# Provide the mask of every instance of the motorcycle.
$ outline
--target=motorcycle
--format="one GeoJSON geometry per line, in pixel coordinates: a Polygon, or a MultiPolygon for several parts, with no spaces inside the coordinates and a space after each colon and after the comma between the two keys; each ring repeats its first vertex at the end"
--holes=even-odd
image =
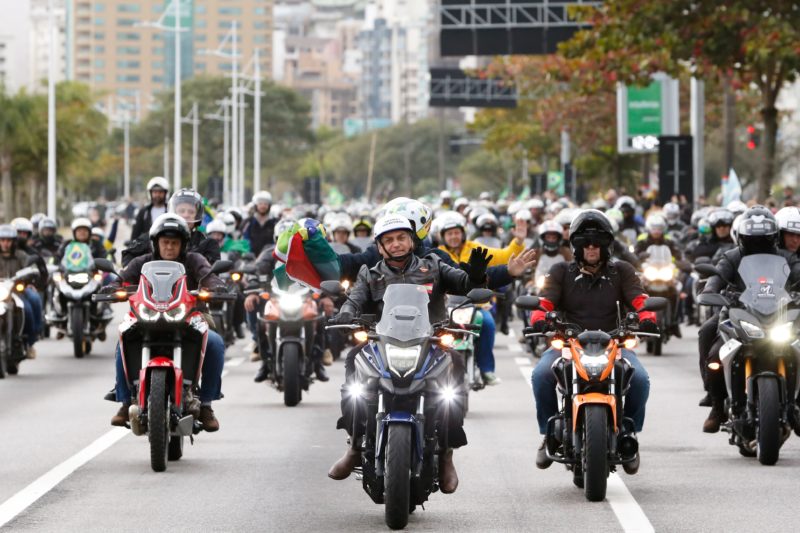
{"type": "Polygon", "coordinates": [[[79,359],[90,353],[93,341],[106,339],[106,327],[113,317],[113,313],[106,304],[93,305],[91,297],[102,287],[103,274],[98,271],[89,246],[84,243],[72,242],[67,246],[58,271],[52,272],[53,288],[51,298],[51,310],[46,316],[46,321],[49,326],[65,333],[72,339],[74,356],[79,359]]]}
{"type": "MultiPolygon", "coordinates": [[[[464,335],[456,339],[452,348],[464,355],[466,373],[465,382],[470,390],[476,391],[486,388],[477,364],[476,351],[476,343],[478,335],[475,331],[480,331],[483,320],[483,316],[471,300],[462,296],[447,295],[447,308],[453,327],[464,329],[464,335]]],[[[468,394],[465,399],[464,411],[468,411],[468,394]]]]}
{"type": "Polygon", "coordinates": [[[283,392],[285,406],[295,406],[301,402],[303,390],[308,391],[310,385],[314,380],[314,363],[311,357],[319,314],[319,310],[315,300],[316,296],[307,288],[295,283],[287,290],[283,290],[278,287],[277,281],[273,279],[270,292],[262,293],[262,298],[267,299],[263,314],[260,321],[263,325],[258,336],[259,353],[268,354],[265,360],[268,367],[269,380],[278,390],[283,392]]]}
{"type": "Polygon", "coordinates": [[[710,370],[723,370],[728,398],[724,401],[729,420],[721,428],[730,434],[729,443],[738,447],[741,455],[748,457],[757,457],[761,464],[772,465],[778,461],[781,445],[790,436],[791,427],[800,427],[800,413],[795,402],[798,394],[797,372],[800,367],[800,343],[797,339],[800,314],[797,304],[799,295],[788,288],[789,268],[787,261],[779,255],[765,254],[743,256],[737,272],[746,287],[740,294],[733,280],[725,279],[719,270],[709,264],[696,266],[700,273],[720,276],[730,287],[722,293],[702,294],[697,298],[700,305],[721,306],[719,333],[724,343],[719,352],[719,360],[708,362],[710,370]]]}
{"type": "MultiPolygon", "coordinates": [[[[91,299],[96,302],[129,302],[130,310],[119,327],[125,373],[131,392],[129,415],[131,432],[136,436],[147,435],[149,439],[151,467],[156,473],[166,470],[168,461],[178,460],[182,457],[185,437],[192,438],[203,429],[197,419],[201,405],[195,394],[198,389],[206,346],[208,327],[204,314],[208,302],[231,300],[235,295],[210,293],[204,290],[188,291],[184,265],[170,261],[152,261],[143,265],[138,286],[133,286],[118,290],[111,294],[96,294],[91,299]]],[[[112,262],[102,259],[95,259],[96,265],[101,271],[115,273],[112,262]]],[[[211,267],[211,272],[216,274],[229,268],[229,262],[219,261],[211,267]]]]}
{"type": "MultiPolygon", "coordinates": [[[[357,468],[365,490],[374,502],[385,506],[385,522],[391,529],[401,529],[407,525],[409,513],[427,500],[430,494],[438,490],[438,456],[445,451],[439,444],[441,434],[446,441],[448,416],[461,416],[462,385],[451,381],[452,360],[449,351],[455,340],[465,330],[449,328],[450,321],[431,325],[428,313],[429,296],[425,286],[406,284],[393,284],[386,288],[381,319],[375,325],[374,316],[362,315],[356,324],[331,326],[327,328],[353,330],[361,349],[355,360],[355,379],[349,384],[349,392],[354,401],[354,408],[365,412],[366,417],[354,417],[357,423],[366,419],[365,430],[353,428],[353,435],[361,435],[362,465],[357,468]]],[[[473,289],[466,298],[472,305],[489,302],[494,292],[486,289],[473,289]]],[[[342,294],[338,282],[322,282],[323,291],[334,296],[342,294]]]]}
{"type": "MultiPolygon", "coordinates": [[[[695,324],[701,325],[713,316],[714,312],[713,308],[709,306],[701,306],[696,303],[699,296],[702,293],[708,279],[708,276],[699,273],[695,267],[691,273],[692,281],[692,300],[695,304],[693,307],[693,314],[692,318],[695,324]]],[[[711,259],[707,257],[700,257],[695,260],[695,266],[701,264],[711,264],[711,259]]]]}
{"type": "Polygon", "coordinates": [[[0,280],[0,379],[5,378],[6,374],[13,375],[18,374],[20,362],[27,359],[27,347],[23,338],[25,320],[22,294],[25,290],[39,275],[39,270],[34,266],[29,266],[18,271],[12,278],[0,280]]]}
{"type": "Polygon", "coordinates": [[[662,245],[650,245],[646,251],[645,260],[642,265],[642,282],[645,292],[651,296],[657,296],[665,298],[667,302],[665,310],[657,313],[657,324],[661,333],[660,338],[655,338],[646,342],[647,352],[657,356],[662,355],[663,345],[670,341],[671,335],[671,329],[676,322],[678,295],[682,289],[681,284],[677,279],[678,271],[672,260],[672,254],[668,246],[662,245]]]}
{"type": "MultiPolygon", "coordinates": [[[[573,484],[582,489],[588,501],[602,501],[606,495],[608,475],[619,465],[634,461],[638,452],[638,443],[635,436],[633,421],[623,416],[625,395],[634,369],[622,355],[622,348],[633,349],[637,343],[637,337],[658,337],[658,335],[638,331],[638,315],[634,311],[618,317],[618,328],[610,332],[583,330],[580,326],[562,321],[558,313],[553,311],[546,313],[549,333],[533,333],[531,328],[526,328],[525,336],[545,336],[552,347],[561,351],[561,356],[552,367],[561,399],[561,411],[548,420],[545,439],[547,456],[552,460],[566,465],[567,469],[573,471],[573,484]]],[[[538,296],[523,296],[516,301],[518,306],[532,311],[540,309],[538,296]]],[[[649,297],[641,310],[655,311],[664,308],[668,302],[663,298],[649,297]]]]}
{"type": "MultiPolygon", "coordinates": [[[[235,344],[237,338],[242,339],[245,335],[243,318],[237,321],[236,310],[236,305],[242,305],[241,301],[225,302],[216,302],[208,307],[214,322],[214,329],[223,338],[226,348],[235,344]]],[[[228,292],[239,295],[243,294],[247,275],[255,272],[253,265],[246,265],[240,260],[233,265],[233,269],[229,272],[220,273],[219,277],[225,282],[228,292]]]]}

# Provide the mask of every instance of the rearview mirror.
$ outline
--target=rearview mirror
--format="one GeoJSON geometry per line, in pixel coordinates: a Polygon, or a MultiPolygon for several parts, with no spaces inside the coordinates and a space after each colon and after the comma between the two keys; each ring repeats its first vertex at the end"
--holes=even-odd
{"type": "Polygon", "coordinates": [[[668,303],[668,299],[661,297],[648,297],[645,301],[643,307],[639,310],[648,311],[659,311],[667,308],[668,303]]]}
{"type": "Polygon", "coordinates": [[[211,268],[211,274],[217,274],[229,271],[233,267],[233,262],[228,260],[219,260],[214,263],[211,268]]]}
{"type": "Polygon", "coordinates": [[[540,305],[540,298],[536,296],[528,295],[523,295],[518,297],[515,301],[515,305],[520,309],[531,311],[539,309],[540,305]]]}
{"type": "Polygon", "coordinates": [[[471,302],[479,304],[485,303],[489,302],[494,295],[494,291],[488,289],[480,288],[476,288],[469,291],[469,292],[466,296],[471,302]]]}
{"type": "Polygon", "coordinates": [[[343,288],[340,282],[335,280],[321,281],[321,289],[323,293],[329,296],[339,297],[344,293],[343,288]]]}
{"type": "Polygon", "coordinates": [[[95,267],[99,270],[103,272],[112,273],[116,274],[115,268],[113,263],[109,260],[105,258],[95,258],[94,261],[95,267]]]}
{"type": "Polygon", "coordinates": [[[697,302],[699,305],[712,306],[717,306],[726,307],[730,304],[725,297],[720,294],[716,293],[703,293],[697,296],[697,302]]]}
{"type": "Polygon", "coordinates": [[[712,276],[716,275],[724,279],[721,273],[716,267],[709,263],[704,263],[702,264],[696,264],[694,268],[700,274],[707,276],[712,276]]]}

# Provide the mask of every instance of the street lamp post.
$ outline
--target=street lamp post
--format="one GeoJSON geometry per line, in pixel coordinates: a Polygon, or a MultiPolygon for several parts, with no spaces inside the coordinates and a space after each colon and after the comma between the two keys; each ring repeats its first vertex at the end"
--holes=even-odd
{"type": "Polygon", "coordinates": [[[49,0],[48,5],[49,39],[48,76],[48,152],[47,181],[48,185],[47,202],[47,211],[49,217],[55,220],[57,215],[56,200],[56,133],[55,110],[55,76],[56,44],[55,9],[53,0],[49,0]]]}
{"type": "Polygon", "coordinates": [[[217,113],[204,115],[206,119],[215,120],[223,122],[223,205],[230,205],[231,198],[230,187],[230,181],[229,166],[230,124],[229,107],[231,103],[229,99],[225,98],[216,102],[221,106],[217,113]]]}
{"type": "Polygon", "coordinates": [[[260,190],[260,160],[261,146],[260,142],[261,130],[261,80],[260,65],[259,50],[257,47],[255,51],[254,74],[255,81],[254,94],[254,135],[253,158],[253,191],[254,193],[260,190]]]}
{"type": "Polygon", "coordinates": [[[126,202],[130,197],[130,137],[129,133],[130,115],[126,110],[124,118],[124,179],[124,198],[126,202]]]}
{"type": "Polygon", "coordinates": [[[198,112],[198,105],[196,101],[192,105],[192,109],[188,115],[182,119],[182,123],[187,123],[192,125],[192,189],[196,191],[198,190],[198,178],[197,174],[198,166],[198,127],[200,123],[198,112]]]}

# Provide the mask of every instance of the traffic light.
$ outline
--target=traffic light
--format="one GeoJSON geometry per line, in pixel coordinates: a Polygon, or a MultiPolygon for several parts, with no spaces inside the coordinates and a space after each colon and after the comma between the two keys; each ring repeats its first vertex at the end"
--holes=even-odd
{"type": "Polygon", "coordinates": [[[746,145],[748,150],[755,150],[759,146],[760,142],[760,134],[753,124],[747,126],[747,143],[746,145]]]}

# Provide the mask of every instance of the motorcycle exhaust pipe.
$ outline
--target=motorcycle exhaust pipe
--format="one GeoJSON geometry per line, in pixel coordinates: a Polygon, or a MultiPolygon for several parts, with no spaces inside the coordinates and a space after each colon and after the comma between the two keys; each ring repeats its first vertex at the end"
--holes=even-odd
{"type": "Polygon", "coordinates": [[[136,436],[142,436],[145,432],[144,427],[142,426],[140,417],[141,411],[139,406],[133,403],[129,408],[129,420],[132,432],[136,436]]]}
{"type": "Polygon", "coordinates": [[[638,451],[638,440],[632,435],[623,435],[620,439],[618,444],[619,452],[622,457],[634,457],[638,451]]]}

